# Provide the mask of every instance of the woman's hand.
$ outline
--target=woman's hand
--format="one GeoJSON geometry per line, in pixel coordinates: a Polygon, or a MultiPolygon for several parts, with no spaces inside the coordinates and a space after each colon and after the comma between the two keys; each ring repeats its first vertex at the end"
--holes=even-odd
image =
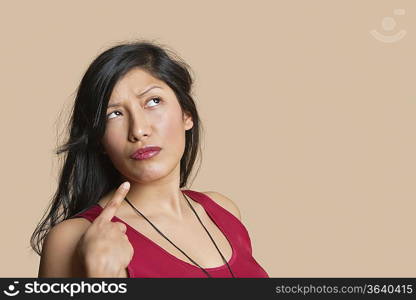
{"type": "Polygon", "coordinates": [[[112,197],[107,203],[103,209],[80,239],[77,250],[80,257],[84,264],[87,277],[121,277],[127,267],[133,256],[134,250],[125,233],[127,228],[125,224],[120,222],[112,222],[111,220],[117,211],[128,192],[130,187],[129,183],[125,181],[126,187],[120,185],[112,197]]]}

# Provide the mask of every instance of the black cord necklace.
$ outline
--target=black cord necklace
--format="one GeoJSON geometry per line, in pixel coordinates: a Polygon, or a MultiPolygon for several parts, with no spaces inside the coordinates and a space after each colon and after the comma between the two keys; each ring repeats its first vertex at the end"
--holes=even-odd
{"type": "MultiPolygon", "coordinates": [[[[126,196],[125,199],[129,205],[152,225],[154,229],[166,239],[174,246],[185,255],[188,259],[199,267],[207,276],[208,277],[212,278],[212,276],[203,268],[193,260],[183,251],[178,247],[159,230],[153,223],[149,220],[135,207],[129,201],[126,196]]],[[[235,278],[235,277],[228,263],[219,249],[216,244],[214,240],[200,219],[198,215],[192,206],[187,198],[187,196],[181,191],[186,200],[194,213],[214,244],[216,248],[220,254],[223,260],[226,264],[233,278],[235,278]]]]}

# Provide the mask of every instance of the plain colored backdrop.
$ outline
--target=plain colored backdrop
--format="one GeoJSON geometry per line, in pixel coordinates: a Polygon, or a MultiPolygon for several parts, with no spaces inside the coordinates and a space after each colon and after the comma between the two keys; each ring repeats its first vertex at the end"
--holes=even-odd
{"type": "Polygon", "coordinates": [[[335,1],[329,0],[293,1],[2,1],[0,5],[1,147],[1,236],[0,277],[37,277],[39,258],[29,247],[29,238],[48,204],[57,186],[58,161],[55,154],[58,127],[61,131],[66,119],[59,120],[59,114],[71,107],[76,87],[88,65],[99,53],[120,42],[136,39],[150,39],[169,46],[191,66],[195,77],[194,95],[204,127],[202,165],[190,189],[201,191],[219,191],[237,203],[252,241],[254,256],[272,277],[343,277],[416,276],[416,201],[416,95],[415,91],[416,49],[416,1],[335,1]],[[370,34],[373,29],[385,36],[393,36],[403,29],[406,33],[403,38],[393,43],[382,42],[370,34]]]}

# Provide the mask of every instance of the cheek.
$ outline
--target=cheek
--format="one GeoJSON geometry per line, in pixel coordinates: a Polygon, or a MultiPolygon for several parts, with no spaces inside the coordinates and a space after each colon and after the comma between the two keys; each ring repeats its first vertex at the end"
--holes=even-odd
{"type": "Polygon", "coordinates": [[[183,144],[182,138],[183,140],[184,132],[183,125],[181,120],[177,118],[172,117],[164,120],[166,120],[167,121],[161,124],[161,129],[163,132],[163,141],[160,141],[163,143],[167,145],[173,145],[180,146],[182,142],[183,144]]]}
{"type": "Polygon", "coordinates": [[[116,128],[111,127],[107,127],[104,135],[102,141],[102,143],[107,152],[111,153],[114,152],[119,152],[120,148],[123,144],[122,142],[123,138],[122,133],[121,135],[118,129],[116,128]]]}

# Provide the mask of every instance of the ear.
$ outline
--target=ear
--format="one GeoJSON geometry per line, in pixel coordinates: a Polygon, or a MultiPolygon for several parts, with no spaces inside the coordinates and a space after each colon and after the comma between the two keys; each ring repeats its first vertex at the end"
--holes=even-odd
{"type": "Polygon", "coordinates": [[[192,116],[188,113],[185,112],[184,115],[184,124],[185,130],[188,130],[192,128],[193,127],[193,123],[192,116]]]}

